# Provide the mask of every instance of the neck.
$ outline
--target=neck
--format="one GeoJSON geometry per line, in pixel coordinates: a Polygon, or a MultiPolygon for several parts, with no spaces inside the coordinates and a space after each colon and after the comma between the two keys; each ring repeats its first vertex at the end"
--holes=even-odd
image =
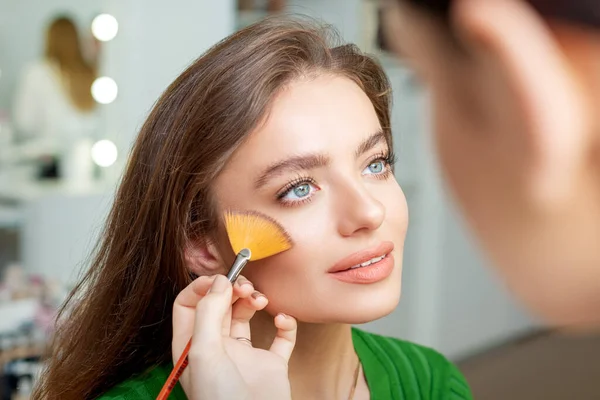
{"type": "MultiPolygon", "coordinates": [[[[351,326],[346,324],[311,324],[299,322],[296,345],[289,363],[289,374],[292,391],[292,398],[335,399],[347,400],[354,383],[355,370],[358,364],[358,357],[355,352],[352,339],[351,326]]],[[[253,345],[267,350],[275,337],[276,329],[273,323],[273,318],[265,312],[256,314],[251,323],[253,345]]]]}

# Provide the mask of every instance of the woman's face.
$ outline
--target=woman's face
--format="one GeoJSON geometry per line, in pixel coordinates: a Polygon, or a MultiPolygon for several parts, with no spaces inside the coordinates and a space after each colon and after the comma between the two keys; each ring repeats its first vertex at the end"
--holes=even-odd
{"type": "MultiPolygon", "coordinates": [[[[306,79],[293,82],[275,98],[268,119],[251,134],[246,142],[236,151],[215,183],[214,191],[222,209],[255,210],[275,218],[288,232],[294,243],[293,248],[276,256],[250,263],[243,272],[269,299],[268,313],[285,312],[305,322],[322,323],[326,322],[362,323],[385,316],[395,308],[400,297],[403,247],[408,221],[407,207],[403,193],[390,170],[390,153],[373,106],[366,94],[348,78],[324,75],[313,79],[306,79]],[[364,267],[348,269],[369,260],[378,261],[364,267]]],[[[224,260],[232,260],[232,250],[225,240],[219,248],[224,260]]]]}

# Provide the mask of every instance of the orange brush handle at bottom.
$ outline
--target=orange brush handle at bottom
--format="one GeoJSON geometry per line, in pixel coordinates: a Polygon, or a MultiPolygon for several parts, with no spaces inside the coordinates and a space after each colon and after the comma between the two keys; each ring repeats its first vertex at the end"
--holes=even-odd
{"type": "Polygon", "coordinates": [[[184,371],[188,364],[188,355],[191,345],[191,338],[187,344],[182,354],[174,367],[157,397],[156,400],[167,400],[170,394],[176,385],[180,377],[184,371]]]}
{"type": "MultiPolygon", "coordinates": [[[[167,400],[167,399],[177,383],[179,379],[189,362],[187,357],[190,349],[192,340],[190,338],[183,352],[166,381],[159,394],[156,400],[167,400]]],[[[243,249],[237,256],[227,276],[230,283],[234,283],[243,269],[250,259],[250,251],[247,249],[243,249]]]]}

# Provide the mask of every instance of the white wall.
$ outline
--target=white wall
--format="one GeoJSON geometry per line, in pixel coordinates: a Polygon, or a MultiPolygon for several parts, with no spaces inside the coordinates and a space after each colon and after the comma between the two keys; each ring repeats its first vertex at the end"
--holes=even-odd
{"type": "Polygon", "coordinates": [[[360,13],[362,0],[288,0],[287,5],[288,10],[293,13],[303,14],[321,19],[335,26],[345,40],[354,43],[359,42],[361,25],[360,18],[360,13]]]}
{"type": "Polygon", "coordinates": [[[119,35],[106,45],[103,73],[114,78],[119,86],[119,96],[113,104],[105,107],[110,136],[116,139],[122,151],[127,151],[151,107],[168,85],[195,59],[215,43],[234,31],[236,6],[233,0],[175,0],[167,2],[162,0],[105,0],[105,10],[115,16],[120,24],[119,35]]]}
{"type": "Polygon", "coordinates": [[[90,260],[90,255],[96,244],[111,206],[113,194],[107,193],[102,195],[97,194],[70,196],[58,194],[40,197],[29,202],[22,207],[23,211],[22,225],[20,230],[21,250],[21,260],[26,270],[51,278],[56,279],[67,285],[74,285],[77,281],[80,274],[86,269],[90,260]]]}

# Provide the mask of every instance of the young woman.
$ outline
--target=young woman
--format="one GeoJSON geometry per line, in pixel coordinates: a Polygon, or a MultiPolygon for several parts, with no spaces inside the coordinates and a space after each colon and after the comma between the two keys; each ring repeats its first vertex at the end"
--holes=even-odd
{"type": "Polygon", "coordinates": [[[271,19],[259,23],[227,38],[203,55],[166,90],[141,130],[107,225],[104,237],[92,267],[67,303],[48,368],[36,392],[43,398],[154,399],[190,337],[194,337],[188,366],[171,399],[470,399],[470,392],[460,372],[439,353],[417,345],[371,334],[350,327],[388,315],[397,305],[400,295],[403,246],[408,220],[405,198],[392,173],[393,158],[390,125],[390,87],[382,68],[352,45],[330,46],[328,31],[300,21],[271,19]],[[256,210],[279,220],[294,241],[293,249],[249,265],[233,288],[224,277],[234,257],[220,220],[223,210],[256,210]]]}
{"type": "Polygon", "coordinates": [[[21,145],[26,145],[22,150],[25,155],[33,157],[58,153],[64,148],[65,142],[70,143],[78,138],[92,135],[97,127],[96,103],[91,95],[91,88],[96,76],[95,67],[85,59],[77,28],[72,19],[60,16],[52,21],[46,32],[45,53],[43,58],[27,66],[16,92],[14,107],[15,123],[21,137],[21,145]]]}

